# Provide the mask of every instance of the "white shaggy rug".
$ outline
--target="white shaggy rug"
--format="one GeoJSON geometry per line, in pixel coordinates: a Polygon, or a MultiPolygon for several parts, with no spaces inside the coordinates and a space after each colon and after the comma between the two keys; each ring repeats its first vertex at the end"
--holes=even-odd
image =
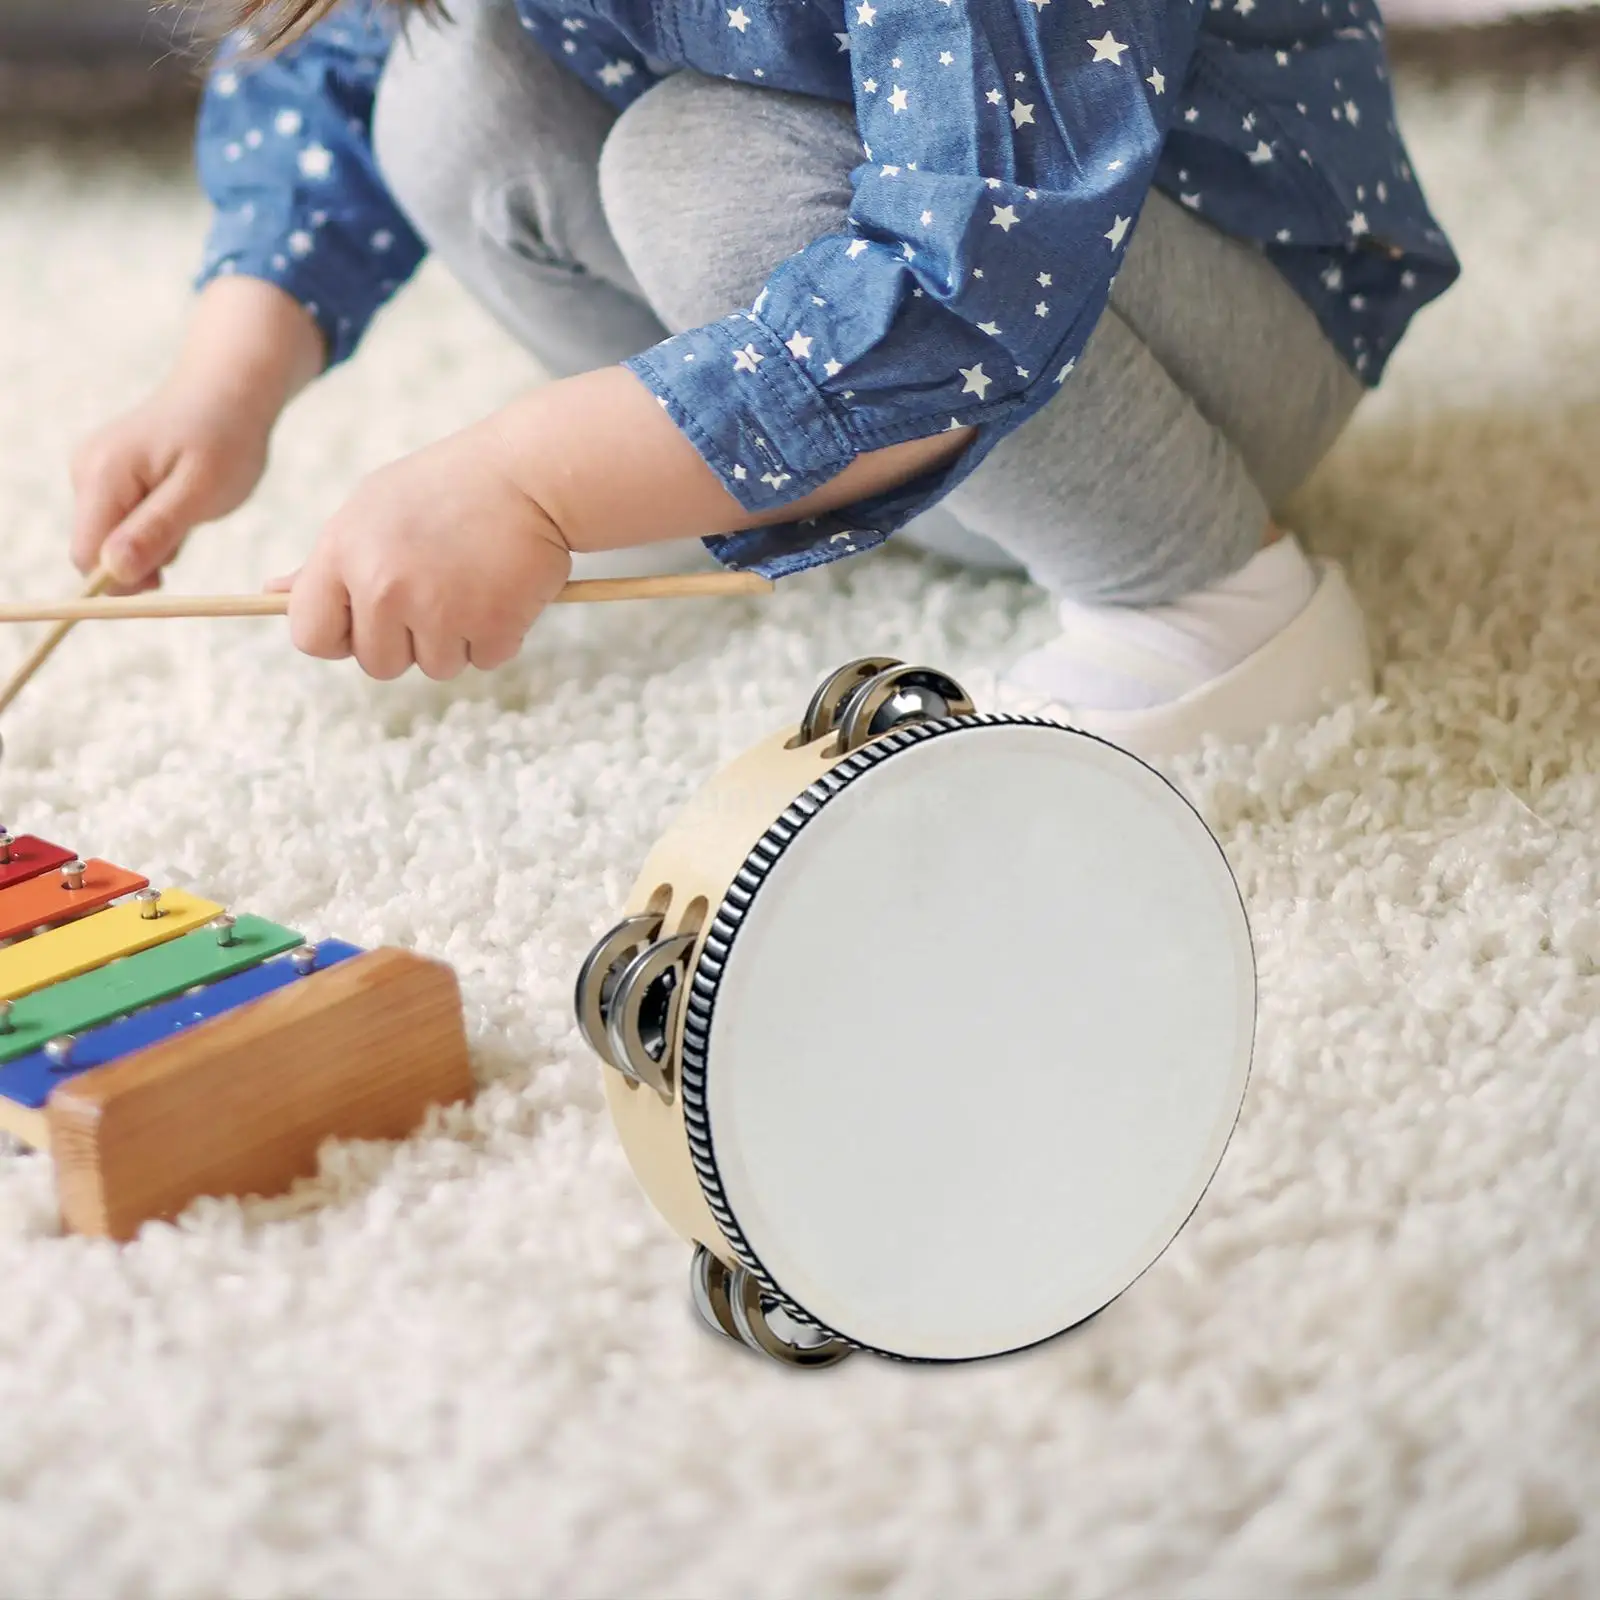
{"type": "MultiPolygon", "coordinates": [[[[295,656],[277,622],[126,624],[81,630],[5,722],[3,819],[320,934],[408,944],[453,961],[464,983],[482,1095],[403,1147],[336,1150],[320,1180],[286,1203],[211,1205],[123,1250],[58,1236],[43,1162],[0,1154],[0,1593],[21,1598],[228,1597],[986,1597],[1588,1596],[1600,1590],[1600,410],[1600,87],[1576,70],[1562,82],[1403,83],[1416,161],[1469,263],[1465,284],[1424,321],[1297,518],[1314,546],[1348,559],[1375,624],[1383,692],[1289,743],[1208,763],[1205,806],[1245,888],[1262,961],[1261,1047],[1243,1122],[1198,1217],[1155,1271],[1084,1331],[1019,1359],[950,1370],[855,1360],[825,1375],[788,1375],[704,1335],[686,1309],[686,1254],[636,1192],[568,1012],[573,973],[665,822],[716,766],[795,715],[821,673],[869,650],[970,670],[1045,620],[1017,585],[959,576],[897,552],[792,582],[770,601],[562,611],[540,627],[518,664],[486,681],[381,685],[295,656]]],[[[0,476],[7,595],[65,593],[69,443],[155,378],[177,333],[201,225],[181,135],[78,136],[70,144],[12,136],[0,160],[0,476]]],[[[241,588],[292,564],[358,472],[481,412],[530,376],[450,283],[429,275],[383,324],[365,355],[292,416],[258,505],[195,541],[174,578],[186,590],[241,588]]]]}

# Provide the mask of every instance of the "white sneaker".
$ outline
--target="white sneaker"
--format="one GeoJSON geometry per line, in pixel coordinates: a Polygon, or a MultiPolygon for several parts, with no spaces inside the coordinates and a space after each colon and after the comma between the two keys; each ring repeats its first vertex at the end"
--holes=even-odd
{"type": "MultiPolygon", "coordinates": [[[[1297,727],[1314,721],[1340,699],[1373,694],[1375,682],[1365,619],[1340,566],[1315,558],[1317,586],[1312,598],[1287,625],[1233,668],[1162,704],[1133,711],[1105,711],[1064,706],[1001,676],[993,685],[989,710],[1042,717],[1099,737],[1152,765],[1198,751],[1208,736],[1230,744],[1256,741],[1273,727],[1297,727]]],[[[1129,644],[1104,640],[1094,645],[1106,667],[1157,684],[1172,676],[1172,663],[1129,644]]]]}

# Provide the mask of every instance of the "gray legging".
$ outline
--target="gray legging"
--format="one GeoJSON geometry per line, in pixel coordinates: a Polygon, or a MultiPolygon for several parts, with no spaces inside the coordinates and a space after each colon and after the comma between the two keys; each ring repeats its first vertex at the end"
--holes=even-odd
{"type": "MultiPolygon", "coordinates": [[[[451,23],[414,23],[394,52],[380,86],[373,130],[377,161],[394,196],[434,253],[530,352],[558,377],[611,365],[668,336],[749,306],[774,267],[814,238],[843,228],[861,148],[851,111],[832,102],[675,72],[618,117],[603,99],[553,62],[519,26],[512,0],[453,0],[451,23]]],[[[999,444],[973,474],[902,536],[975,565],[1022,570],[1051,593],[1084,602],[1153,605],[1171,601],[1239,570],[1259,548],[1271,513],[1326,456],[1364,392],[1302,301],[1263,257],[1156,192],[1144,207],[1103,315],[1074,374],[1045,408],[999,444]]]]}

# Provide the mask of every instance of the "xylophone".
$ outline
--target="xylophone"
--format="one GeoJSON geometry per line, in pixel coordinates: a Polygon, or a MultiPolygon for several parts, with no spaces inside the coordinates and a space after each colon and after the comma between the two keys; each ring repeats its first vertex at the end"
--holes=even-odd
{"type": "Polygon", "coordinates": [[[880,656],[846,663],[820,683],[802,717],[717,773],[662,837],[641,868],[621,919],[592,949],[575,983],[577,1024],[601,1063],[608,1108],[640,1187],[666,1223],[692,1246],[691,1301],[709,1328],[782,1364],[824,1368],[859,1350],[906,1361],[959,1361],[1003,1355],[1046,1340],[1098,1313],[1159,1259],[1201,1199],[1228,1146],[1247,1086],[1254,1041],[1256,972],[1245,908],[1222,850],[1191,805],[1155,770],[1105,741],[1043,719],[979,713],[961,684],[936,670],[880,656]]]}
{"type": "Polygon", "coordinates": [[[318,1150],[326,1138],[393,1140],[413,1132],[431,1106],[468,1098],[473,1088],[459,987],[450,967],[393,947],[367,951],[335,938],[309,944],[298,932],[176,887],[154,888],[145,876],[30,835],[14,836],[0,827],[0,1129],[53,1158],[62,1223],[71,1231],[128,1240],[146,1221],[174,1218],[198,1196],[275,1195],[316,1170],[318,1150]]]}

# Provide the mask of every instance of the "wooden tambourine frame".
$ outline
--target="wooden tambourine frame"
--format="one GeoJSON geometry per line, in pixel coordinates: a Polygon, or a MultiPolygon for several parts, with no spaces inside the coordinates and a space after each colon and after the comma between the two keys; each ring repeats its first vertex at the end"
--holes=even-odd
{"type": "MultiPolygon", "coordinates": [[[[1230,1137],[1245,1092],[1255,1029],[1255,969],[1246,919],[1231,873],[1215,841],[1186,802],[1148,767],[1104,742],[1040,719],[984,716],[945,673],[867,657],[836,670],[818,688],[798,726],[776,734],[734,761],[701,790],[645,860],[620,920],[592,949],[575,991],[577,1017],[585,1039],[603,1062],[604,1088],[615,1127],[640,1186],[667,1224],[693,1246],[692,1297],[702,1319],[714,1330],[786,1365],[829,1366],[858,1349],[901,1360],[967,1360],[1004,1353],[1051,1337],[1102,1309],[1159,1257],[1200,1200],[1230,1137]],[[1018,1254],[1047,1279],[1014,1320],[973,1324],[954,1285],[976,1274],[956,1215],[934,1241],[908,1246],[930,1264],[926,1279],[908,1280],[904,1316],[892,1297],[856,1318],[846,1270],[834,1286],[797,1255],[787,1271],[752,1234],[756,1211],[772,1215],[782,1196],[750,1200],[760,1138],[743,1161],[745,1200],[735,1198],[730,1144],[743,1124],[727,1107],[733,1045],[719,1058],[719,1005],[725,1032],[744,995],[730,999],[741,958],[739,940],[763,904],[778,904],[776,885],[788,871],[791,899],[810,828],[808,874],[846,850],[839,815],[852,807],[861,827],[913,851],[901,880],[907,917],[939,916],[938,895],[916,868],[918,826],[951,835],[940,809],[944,782],[902,778],[891,790],[882,774],[937,770],[929,764],[934,744],[960,762],[945,761],[952,788],[981,795],[984,774],[1017,787],[1012,768],[1055,784],[1070,803],[1074,787],[1112,795],[1133,820],[1145,815],[1152,844],[1139,858],[1168,846],[1166,878],[1141,891],[1155,911],[1148,933],[1117,947],[1164,965],[1151,1005],[1129,1008],[1130,1045],[1148,1102],[1115,1103],[1123,1078],[1116,1049],[1101,1050],[1109,1069],[1083,1078],[1084,1117],[1053,1060],[1032,1066],[1037,1046],[1018,1044],[1022,1089],[1007,1089],[1003,1072],[995,1079],[998,1101],[973,1100],[976,1048],[993,1020],[1002,1067],[1006,1056],[1005,1015],[990,1019],[958,971],[929,989],[947,1008],[950,1036],[969,1039],[966,1056],[940,1063],[942,1025],[921,1034],[919,1063],[900,1060],[891,1042],[872,1061],[894,1071],[903,1114],[880,1107],[850,1116],[834,1149],[799,1115],[794,1140],[812,1139],[818,1216],[847,1202],[833,1188],[870,1182],[871,1155],[844,1174],[853,1130],[887,1130],[886,1161],[917,1165],[918,1118],[927,1118],[927,1149],[947,1151],[953,1189],[965,1181],[981,1210],[987,1186],[951,1159],[950,1097],[1022,1144],[1033,1141],[1040,1210],[1009,1213],[1005,1240],[992,1239],[978,1254],[999,1258],[990,1298],[1018,1276],[1007,1261],[1018,1254]],[[1086,1176],[1075,1190],[1053,1188],[1025,1091],[1055,1097],[1051,1105],[1067,1140],[1062,1157],[1081,1166],[1096,1159],[1094,1141],[1069,1149],[1073,1131],[1096,1115],[1134,1153],[1108,1174],[1104,1188],[1137,1212],[1145,1188],[1166,1186],[1120,1247],[1121,1252],[1050,1304],[1048,1278],[1058,1262],[1064,1283],[1105,1232],[1092,1219],[1100,1192],[1086,1176]],[[1184,1030],[1182,1064],[1149,1017],[1175,1007],[1172,1026],[1184,1030]],[[1185,977],[1186,947],[1166,923],[1183,918],[1194,932],[1194,982],[1185,977]],[[1039,1218],[1038,1256],[1015,1233],[1014,1215],[1039,1218]],[[1147,1149],[1159,1170],[1142,1178],[1136,1169],[1147,1149]],[[951,1262],[937,1261],[938,1238],[949,1236],[951,1262]],[[719,1068],[725,1126],[718,1127],[719,1068]]],[[[840,1068],[817,1020],[829,1010],[806,972],[794,972],[792,1015],[774,1021],[789,1080],[840,1068]]],[[[989,897],[969,872],[950,883],[972,921],[1006,916],[995,896],[1027,899],[1025,878],[999,876],[989,897]]],[[[883,1209],[861,1204],[863,1234],[835,1216],[835,1246],[848,1257],[883,1209]]],[[[869,994],[856,1014],[880,1021],[893,1016],[894,995],[875,1007],[869,994]]],[[[887,1206],[912,1185],[884,1175],[887,1206]]],[[[1001,1187],[1015,1174],[1003,1155],[993,1168],[1001,1187]]],[[[933,1211],[946,1192],[939,1182],[928,1193],[933,1211]]],[[[1073,893],[1059,909],[1070,930],[1073,893]]]]}

